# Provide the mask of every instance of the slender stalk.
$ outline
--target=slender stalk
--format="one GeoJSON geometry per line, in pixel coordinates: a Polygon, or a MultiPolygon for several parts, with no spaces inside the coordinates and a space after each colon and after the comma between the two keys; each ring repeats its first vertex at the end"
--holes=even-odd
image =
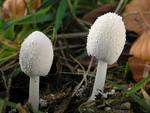
{"type": "Polygon", "coordinates": [[[95,100],[96,95],[98,95],[98,92],[99,90],[103,92],[104,88],[105,80],[106,78],[107,64],[106,62],[99,60],[98,63],[97,69],[96,76],[93,89],[91,97],[90,96],[89,100],[95,100]]]}
{"type": "Polygon", "coordinates": [[[149,74],[150,70],[150,66],[149,62],[146,62],[145,66],[144,67],[143,77],[146,78],[149,74]]]}
{"type": "Polygon", "coordinates": [[[33,109],[38,111],[39,103],[39,76],[32,76],[34,77],[30,77],[30,81],[29,90],[29,101],[32,105],[33,109]]]}

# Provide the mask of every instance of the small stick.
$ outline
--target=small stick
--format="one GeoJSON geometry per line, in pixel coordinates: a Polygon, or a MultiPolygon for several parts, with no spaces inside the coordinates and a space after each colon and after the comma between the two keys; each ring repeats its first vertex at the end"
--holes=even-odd
{"type": "MultiPolygon", "coordinates": [[[[66,56],[62,48],[62,44],[60,40],[58,43],[59,43],[59,47],[62,55],[65,59],[66,57],[66,56]]],[[[73,67],[69,64],[67,60],[65,60],[65,62],[67,66],[70,70],[73,74],[73,67]]]]}
{"type": "Polygon", "coordinates": [[[88,33],[86,32],[83,32],[79,33],[71,33],[63,34],[59,34],[57,35],[57,39],[69,39],[78,38],[82,38],[86,37],[88,33]]]}
{"type": "Polygon", "coordinates": [[[94,57],[92,57],[90,61],[90,63],[86,72],[85,74],[84,72],[83,78],[79,84],[78,84],[74,90],[73,95],[72,93],[72,97],[76,94],[79,88],[80,88],[84,81],[85,81],[85,85],[87,86],[87,76],[92,66],[93,61],[94,57]]]}
{"type": "MultiPolygon", "coordinates": [[[[74,45],[68,46],[61,46],[62,51],[64,49],[69,49],[67,48],[73,49],[74,48],[85,47],[85,44],[80,45],[82,44],[78,45],[74,45]]],[[[60,47],[56,47],[55,49],[54,47],[54,51],[60,50],[60,47]]]]}

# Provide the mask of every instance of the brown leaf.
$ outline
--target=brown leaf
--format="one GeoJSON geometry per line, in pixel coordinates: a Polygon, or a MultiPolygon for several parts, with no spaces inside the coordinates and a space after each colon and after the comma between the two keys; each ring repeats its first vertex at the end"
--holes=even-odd
{"type": "Polygon", "coordinates": [[[150,30],[143,32],[143,34],[135,41],[130,50],[130,54],[131,54],[140,59],[144,61],[145,61],[149,62],[150,60],[150,51],[149,53],[150,47],[150,30]]]}
{"type": "MultiPolygon", "coordinates": [[[[7,20],[10,19],[18,18],[26,15],[27,9],[27,4],[29,4],[29,1],[27,0],[5,0],[3,4],[2,10],[2,14],[3,18],[7,20]]],[[[40,4],[41,4],[41,0],[34,0],[32,7],[33,11],[33,13],[40,4]]]]}
{"type": "Polygon", "coordinates": [[[103,15],[105,13],[109,12],[113,12],[115,10],[116,6],[113,4],[105,4],[107,5],[103,5],[99,7],[98,8],[91,11],[85,15],[84,15],[82,19],[88,22],[93,23],[94,23],[94,22],[98,16],[103,15]]]}
{"type": "Polygon", "coordinates": [[[129,68],[130,68],[133,75],[133,79],[137,82],[141,80],[142,78],[143,80],[143,73],[146,62],[143,61],[135,57],[130,57],[128,60],[129,68]]]}
{"type": "Polygon", "coordinates": [[[136,33],[140,34],[144,31],[148,29],[150,26],[150,0],[132,0],[126,7],[122,15],[123,17],[124,23],[125,21],[125,25],[127,29],[127,30],[136,32],[136,33]]]}

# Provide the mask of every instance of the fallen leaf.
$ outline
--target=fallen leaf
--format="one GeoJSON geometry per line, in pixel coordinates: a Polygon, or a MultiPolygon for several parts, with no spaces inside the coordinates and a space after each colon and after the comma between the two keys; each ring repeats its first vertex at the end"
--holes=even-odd
{"type": "MultiPolygon", "coordinates": [[[[27,5],[31,2],[28,0],[5,0],[2,7],[2,17],[7,20],[10,19],[15,19],[26,15],[27,13],[27,5]]],[[[34,13],[35,11],[40,5],[41,4],[41,0],[34,0],[33,2],[32,9],[34,13]]]]}
{"type": "Polygon", "coordinates": [[[144,32],[143,33],[133,44],[130,50],[130,54],[131,54],[144,61],[145,61],[149,62],[150,60],[150,51],[149,53],[150,47],[150,30],[144,32]]]}
{"type": "Polygon", "coordinates": [[[125,9],[122,15],[123,16],[123,20],[127,29],[127,30],[137,32],[135,33],[141,34],[141,33],[149,28],[150,28],[150,6],[149,8],[150,4],[150,0],[132,0],[125,8],[125,9]]]}
{"type": "Polygon", "coordinates": [[[137,58],[133,56],[134,57],[130,57],[128,60],[129,67],[133,75],[133,79],[137,82],[143,79],[143,73],[146,62],[137,58]]]}
{"type": "Polygon", "coordinates": [[[84,15],[82,19],[85,21],[92,23],[94,23],[94,22],[98,16],[102,15],[108,12],[113,12],[115,10],[116,6],[113,4],[105,4],[107,5],[103,5],[99,7],[98,8],[91,11],[85,15],[84,15]]]}

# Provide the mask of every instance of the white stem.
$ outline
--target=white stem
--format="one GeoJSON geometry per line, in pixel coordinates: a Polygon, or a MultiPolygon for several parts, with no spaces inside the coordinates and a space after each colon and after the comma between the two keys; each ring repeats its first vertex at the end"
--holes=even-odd
{"type": "Polygon", "coordinates": [[[93,89],[91,97],[90,96],[89,100],[95,100],[96,96],[97,95],[99,90],[101,90],[103,93],[105,81],[106,78],[107,64],[106,62],[102,61],[99,60],[98,63],[96,75],[93,89]]]}
{"type": "Polygon", "coordinates": [[[29,88],[29,101],[32,105],[34,110],[37,110],[38,112],[39,104],[39,76],[33,76],[35,77],[30,77],[30,81],[29,85],[30,83],[29,88]]]}

